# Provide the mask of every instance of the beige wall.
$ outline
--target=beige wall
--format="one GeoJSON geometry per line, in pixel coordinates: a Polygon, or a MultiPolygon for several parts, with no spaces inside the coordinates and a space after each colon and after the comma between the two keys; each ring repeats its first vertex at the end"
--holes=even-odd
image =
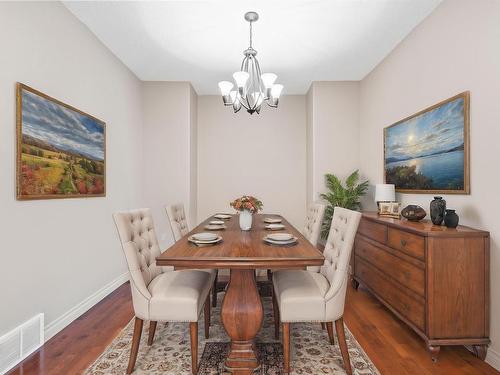
{"type": "Polygon", "coordinates": [[[162,248],[170,246],[173,242],[172,235],[164,208],[166,204],[184,203],[189,222],[193,223],[196,219],[189,214],[196,211],[196,201],[191,199],[196,193],[196,186],[193,174],[196,170],[196,161],[192,159],[196,154],[196,116],[194,112],[196,108],[196,95],[189,82],[143,82],[144,136],[144,167],[142,171],[143,181],[143,201],[145,206],[152,208],[158,237],[162,248]]]}
{"type": "MultiPolygon", "coordinates": [[[[426,19],[361,83],[360,162],[362,171],[374,185],[383,181],[383,128],[424,108],[466,90],[471,90],[471,195],[445,195],[449,207],[457,209],[462,223],[491,231],[491,336],[492,342],[487,359],[500,367],[500,295],[498,287],[500,283],[500,228],[498,216],[500,197],[497,190],[500,183],[497,148],[500,137],[500,107],[499,103],[500,73],[500,2],[484,0],[479,1],[457,0],[444,2],[426,19]]],[[[410,203],[419,204],[428,210],[432,195],[403,194],[398,197],[405,205],[410,203]]],[[[366,202],[373,207],[372,196],[366,202]]]]}
{"type": "Polygon", "coordinates": [[[301,227],[305,221],[306,189],[306,119],[305,96],[285,96],[281,98],[279,110],[265,107],[260,115],[250,115],[242,110],[235,115],[229,107],[224,107],[220,96],[198,96],[198,219],[203,220],[216,211],[231,211],[229,204],[231,200],[244,194],[254,195],[264,202],[264,212],[281,213],[295,225],[301,227]]]}
{"type": "Polygon", "coordinates": [[[47,326],[68,323],[57,319],[69,310],[127,271],[111,214],[116,210],[139,205],[142,181],[135,177],[140,175],[142,127],[140,81],[72,15],[62,4],[54,2],[26,3],[0,2],[0,141],[0,206],[3,214],[0,225],[2,237],[0,284],[0,336],[37,313],[44,312],[47,326]],[[15,85],[16,81],[22,82],[107,122],[107,196],[102,198],[41,200],[33,201],[15,201],[15,85]]]}
{"type": "Polygon", "coordinates": [[[359,82],[313,82],[307,94],[307,163],[308,167],[307,174],[307,202],[318,200],[319,194],[326,191],[324,175],[331,172],[342,179],[358,168],[359,162],[359,82]]]}

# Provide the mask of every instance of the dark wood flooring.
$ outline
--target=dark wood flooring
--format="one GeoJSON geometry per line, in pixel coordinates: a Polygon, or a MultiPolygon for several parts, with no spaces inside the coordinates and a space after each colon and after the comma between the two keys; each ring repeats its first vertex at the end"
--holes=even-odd
{"type": "MultiPolygon", "coordinates": [[[[471,354],[464,347],[445,347],[441,350],[439,362],[435,363],[431,361],[423,341],[366,291],[361,288],[356,292],[349,286],[347,298],[344,321],[382,374],[400,375],[411,374],[419,375],[436,374],[450,375],[471,374],[500,374],[500,373],[471,354]]],[[[133,316],[129,283],[126,283],[46,343],[42,349],[35,353],[10,372],[8,375],[66,375],[81,374],[106,348],[133,316]]]]}

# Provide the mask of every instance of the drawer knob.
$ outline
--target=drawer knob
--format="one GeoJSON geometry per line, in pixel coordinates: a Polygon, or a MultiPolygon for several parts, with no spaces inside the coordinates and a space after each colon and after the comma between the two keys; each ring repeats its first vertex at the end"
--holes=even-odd
{"type": "Polygon", "coordinates": [[[405,247],[407,245],[407,241],[403,239],[402,238],[400,242],[402,247],[405,247]]]}

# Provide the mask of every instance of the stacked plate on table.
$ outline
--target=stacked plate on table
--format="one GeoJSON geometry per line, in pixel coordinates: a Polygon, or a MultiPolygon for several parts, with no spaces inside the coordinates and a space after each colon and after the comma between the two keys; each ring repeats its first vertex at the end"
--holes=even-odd
{"type": "Polygon", "coordinates": [[[266,217],[265,219],[264,217],[264,222],[270,224],[277,224],[282,222],[282,219],[278,218],[266,217]]]}
{"type": "Polygon", "coordinates": [[[262,239],[267,243],[275,245],[291,245],[297,243],[297,237],[293,236],[292,234],[286,233],[276,233],[272,234],[268,234],[262,239]]]}
{"type": "Polygon", "coordinates": [[[224,224],[225,224],[225,222],[221,220],[213,220],[208,223],[210,224],[205,225],[205,227],[204,228],[208,230],[223,230],[227,228],[224,224]]]}
{"type": "Polygon", "coordinates": [[[267,224],[265,225],[265,229],[270,230],[280,230],[285,228],[286,227],[282,224],[278,223],[274,224],[267,224]]]}
{"type": "Polygon", "coordinates": [[[203,246],[216,244],[220,242],[222,240],[222,236],[218,235],[214,233],[204,232],[200,232],[202,233],[197,233],[192,235],[188,237],[188,241],[189,241],[199,246],[203,246]]]}
{"type": "Polygon", "coordinates": [[[231,219],[232,215],[228,214],[221,214],[223,213],[219,214],[214,215],[214,216],[216,219],[227,220],[231,219]]]}

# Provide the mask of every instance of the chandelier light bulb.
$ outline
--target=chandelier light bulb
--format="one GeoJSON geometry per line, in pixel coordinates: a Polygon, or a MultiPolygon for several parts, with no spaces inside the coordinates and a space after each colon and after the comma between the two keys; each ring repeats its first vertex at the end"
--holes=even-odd
{"type": "Polygon", "coordinates": [[[271,89],[271,95],[273,99],[279,99],[280,96],[283,89],[283,85],[279,84],[274,84],[271,89]]]}
{"type": "Polygon", "coordinates": [[[232,82],[226,81],[222,81],[218,83],[219,88],[222,96],[226,96],[229,95],[230,92],[234,85],[232,82]]]}
{"type": "Polygon", "coordinates": [[[245,88],[244,87],[249,77],[249,73],[244,71],[238,71],[233,74],[233,77],[239,89],[245,88]]]}
{"type": "Polygon", "coordinates": [[[272,87],[275,82],[277,78],[277,75],[273,73],[265,73],[261,75],[261,77],[262,81],[265,88],[268,89],[272,88],[272,87]]]}

